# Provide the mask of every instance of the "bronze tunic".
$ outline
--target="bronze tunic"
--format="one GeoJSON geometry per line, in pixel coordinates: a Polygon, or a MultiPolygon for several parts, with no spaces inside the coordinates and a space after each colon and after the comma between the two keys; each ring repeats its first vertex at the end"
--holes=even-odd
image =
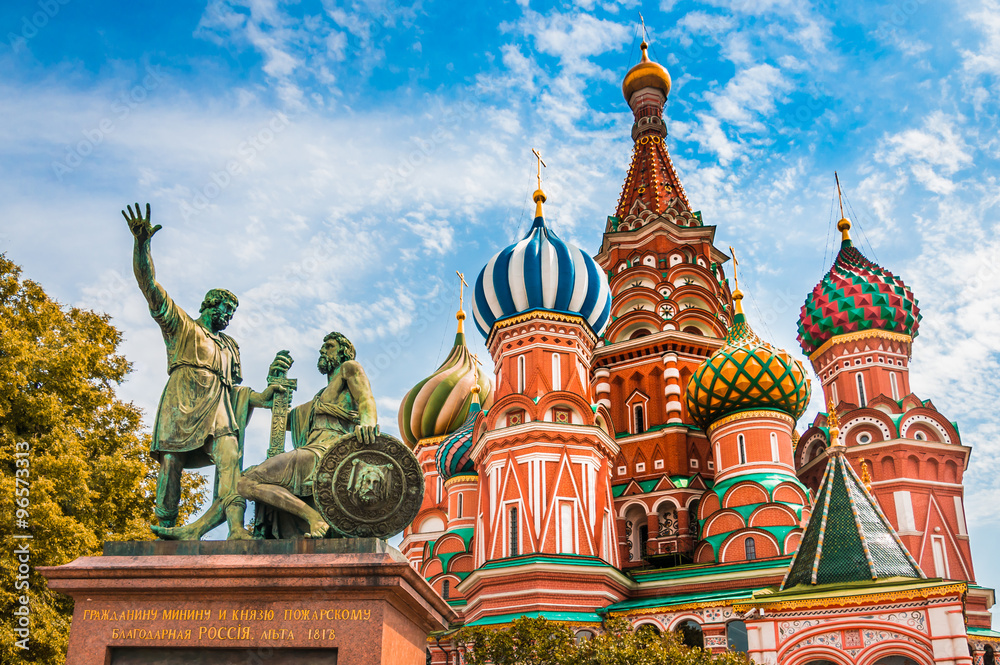
{"type": "Polygon", "coordinates": [[[212,439],[227,435],[239,436],[239,426],[233,403],[234,386],[242,382],[238,346],[232,338],[222,333],[214,333],[193,319],[165,293],[164,302],[159,311],[151,311],[152,318],[159,324],[166,345],[169,377],[158,406],[152,445],[152,455],[158,459],[162,452],[198,452],[187,457],[185,468],[194,468],[208,465],[212,462],[203,446],[212,439]]]}

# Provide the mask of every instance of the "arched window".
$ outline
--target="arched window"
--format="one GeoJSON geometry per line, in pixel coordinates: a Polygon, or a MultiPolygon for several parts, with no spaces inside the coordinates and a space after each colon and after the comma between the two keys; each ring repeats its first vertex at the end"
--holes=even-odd
{"type": "Polygon", "coordinates": [[[634,410],[634,420],[635,424],[634,431],[635,434],[642,434],[645,430],[644,425],[645,423],[643,405],[635,405],[634,410]]]}
{"type": "Polygon", "coordinates": [[[704,640],[701,626],[696,622],[692,620],[687,620],[677,626],[675,630],[680,636],[683,643],[689,647],[704,648],[704,640]]]}
{"type": "Polygon", "coordinates": [[[517,393],[524,393],[526,381],[525,359],[523,355],[517,357],[517,393]]]}
{"type": "Polygon", "coordinates": [[[859,405],[861,407],[865,407],[867,402],[863,376],[860,372],[856,374],[856,379],[858,391],[859,405]]]}
{"type": "Polygon", "coordinates": [[[519,552],[518,541],[518,512],[517,507],[512,507],[509,512],[509,556],[517,556],[519,552]]]}
{"type": "Polygon", "coordinates": [[[745,559],[748,561],[752,561],[756,559],[755,541],[753,537],[748,537],[744,539],[745,555],[745,559]]]}
{"type": "Polygon", "coordinates": [[[558,391],[562,390],[561,373],[561,357],[559,353],[552,353],[552,387],[553,391],[558,391]]]}
{"type": "Polygon", "coordinates": [[[983,660],[984,665],[995,665],[996,661],[995,656],[995,651],[991,645],[986,645],[984,649],[984,653],[983,660]]]}
{"type": "Polygon", "coordinates": [[[748,639],[746,626],[744,622],[736,620],[726,624],[727,649],[730,651],[745,653],[748,651],[748,639]]]}
{"type": "Polygon", "coordinates": [[[831,386],[831,390],[832,400],[835,405],[839,404],[839,399],[838,397],[837,384],[832,382],[831,386]]]}
{"type": "Polygon", "coordinates": [[[450,580],[445,579],[442,583],[442,597],[447,600],[450,596],[450,580]]]}
{"type": "Polygon", "coordinates": [[[464,497],[462,493],[459,493],[456,500],[457,506],[457,511],[456,517],[461,518],[463,515],[463,499],[464,497]]]}
{"type": "Polygon", "coordinates": [[[683,328],[682,332],[694,335],[699,335],[700,337],[704,333],[698,328],[694,326],[688,326],[683,328]]]}
{"type": "Polygon", "coordinates": [[[780,459],[778,441],[777,434],[774,432],[770,432],[770,439],[772,460],[779,463],[780,459]]]}
{"type": "Polygon", "coordinates": [[[575,635],[575,639],[576,645],[591,639],[594,637],[594,633],[589,630],[579,630],[575,635]]]}
{"type": "Polygon", "coordinates": [[[739,457],[739,464],[746,464],[747,462],[746,449],[745,438],[743,434],[739,434],[737,438],[739,457]]]}
{"type": "Polygon", "coordinates": [[[889,378],[892,397],[895,401],[899,399],[899,395],[897,381],[895,372],[889,372],[889,378]]]}
{"type": "Polygon", "coordinates": [[[639,541],[640,547],[639,558],[644,559],[647,553],[648,535],[648,524],[643,524],[639,526],[639,541]]]}
{"type": "Polygon", "coordinates": [[[700,525],[698,516],[699,500],[695,499],[688,505],[688,518],[689,532],[694,542],[699,541],[699,527],[700,525]]]}
{"type": "Polygon", "coordinates": [[[879,659],[874,665],[918,665],[918,663],[909,657],[901,655],[891,655],[879,659]]]}

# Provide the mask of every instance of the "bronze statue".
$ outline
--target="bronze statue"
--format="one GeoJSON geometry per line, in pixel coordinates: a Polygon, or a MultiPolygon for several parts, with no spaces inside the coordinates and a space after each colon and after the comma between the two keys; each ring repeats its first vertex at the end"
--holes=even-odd
{"type": "MultiPolygon", "coordinates": [[[[228,325],[238,305],[237,297],[225,289],[212,289],[206,294],[197,319],[191,317],[173,301],[156,279],[150,248],[151,239],[162,226],[151,227],[149,203],[144,218],[137,204],[122,212],[134,237],[133,269],[139,286],[149,305],[151,315],[160,327],[166,345],[169,378],[159,402],[153,434],[152,455],[161,463],[157,480],[156,513],[159,523],[150,528],[163,539],[198,539],[224,521],[228,522],[230,539],[242,539],[251,537],[244,527],[245,500],[237,492],[243,456],[243,433],[253,407],[269,408],[274,395],[285,390],[279,385],[271,385],[262,394],[240,385],[242,379],[238,344],[222,332],[228,325]],[[211,506],[197,521],[185,526],[176,526],[182,470],[216,465],[216,482],[211,506]]],[[[278,355],[271,369],[287,368],[291,360],[278,355]]]]}
{"type": "MultiPolygon", "coordinates": [[[[266,537],[286,537],[303,534],[306,538],[323,538],[331,527],[312,501],[315,474],[321,460],[331,447],[350,438],[363,447],[374,444],[378,435],[375,400],[366,374],[357,360],[355,348],[345,336],[337,332],[332,332],[325,337],[319,353],[318,370],[328,377],[328,385],[309,402],[295,407],[291,412],[288,425],[295,450],[279,454],[248,470],[239,481],[238,490],[243,497],[257,502],[258,509],[255,521],[260,534],[266,537]],[[306,522],[307,529],[298,529],[281,520],[281,512],[306,522]],[[261,503],[279,510],[261,509],[261,503]]],[[[376,491],[373,484],[367,491],[376,491]]]]}

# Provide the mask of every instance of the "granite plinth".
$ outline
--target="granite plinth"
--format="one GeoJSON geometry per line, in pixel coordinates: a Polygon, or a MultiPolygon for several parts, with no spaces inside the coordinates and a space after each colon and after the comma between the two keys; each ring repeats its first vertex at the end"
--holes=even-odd
{"type": "Polygon", "coordinates": [[[457,618],[453,611],[395,549],[379,538],[269,541],[163,541],[106,543],[102,557],[83,557],[63,566],[42,568],[51,588],[72,596],[75,602],[67,665],[164,665],[176,663],[206,665],[304,663],[331,665],[424,665],[427,633],[443,629],[457,618]]]}

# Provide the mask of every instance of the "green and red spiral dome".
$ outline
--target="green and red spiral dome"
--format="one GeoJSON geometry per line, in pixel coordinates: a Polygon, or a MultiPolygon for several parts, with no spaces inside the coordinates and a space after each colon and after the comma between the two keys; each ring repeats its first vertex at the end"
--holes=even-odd
{"type": "Polygon", "coordinates": [[[855,332],[877,329],[916,337],[921,317],[917,301],[909,287],[889,271],[866,259],[848,237],[843,240],[841,249],[831,269],[807,297],[800,314],[798,325],[798,340],[806,354],[810,355],[831,338],[855,332]]]}

